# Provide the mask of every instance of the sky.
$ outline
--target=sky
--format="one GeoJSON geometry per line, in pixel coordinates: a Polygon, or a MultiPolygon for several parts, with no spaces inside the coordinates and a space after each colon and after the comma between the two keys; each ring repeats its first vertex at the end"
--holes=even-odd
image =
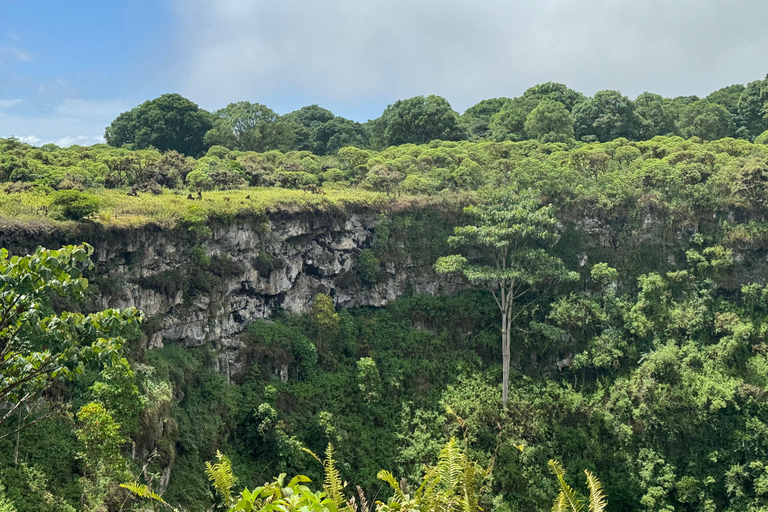
{"type": "Polygon", "coordinates": [[[211,112],[235,101],[261,102],[281,114],[316,103],[339,115],[362,122],[378,117],[388,105],[399,99],[430,94],[444,96],[459,113],[484,98],[520,96],[531,85],[550,81],[561,82],[588,95],[604,89],[616,89],[633,99],[645,90],[667,96],[696,95],[702,97],[724,86],[764,78],[768,72],[768,0],[322,0],[80,0],[73,2],[45,0],[0,0],[0,137],[15,136],[31,144],[86,145],[102,142],[104,129],[120,113],[165,93],[179,93],[211,112]]]}

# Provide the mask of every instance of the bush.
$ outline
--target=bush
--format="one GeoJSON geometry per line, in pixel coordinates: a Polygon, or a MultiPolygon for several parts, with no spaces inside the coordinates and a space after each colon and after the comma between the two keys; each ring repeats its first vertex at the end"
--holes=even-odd
{"type": "Polygon", "coordinates": [[[359,257],[359,273],[362,280],[370,284],[374,284],[378,282],[380,265],[380,261],[374,254],[372,250],[368,249],[361,250],[359,257]]]}
{"type": "Polygon", "coordinates": [[[51,206],[56,207],[64,218],[70,220],[78,221],[100,210],[100,200],[91,194],[82,192],[75,190],[62,190],[55,193],[51,206]]]}

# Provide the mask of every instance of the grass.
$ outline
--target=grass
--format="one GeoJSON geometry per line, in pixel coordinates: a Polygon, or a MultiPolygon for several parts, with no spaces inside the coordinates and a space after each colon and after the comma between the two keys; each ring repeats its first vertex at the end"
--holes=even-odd
{"type": "MultiPolygon", "coordinates": [[[[92,189],[88,191],[98,197],[101,203],[101,211],[90,216],[87,221],[95,222],[109,228],[127,228],[153,224],[165,228],[173,228],[182,224],[201,225],[211,220],[233,220],[238,217],[257,217],[272,213],[327,212],[344,212],[366,210],[387,213],[433,206],[462,203],[462,196],[448,195],[430,197],[420,196],[400,196],[396,198],[380,193],[356,189],[327,190],[323,195],[292,189],[251,187],[237,190],[204,192],[202,200],[189,200],[186,192],[165,190],[159,195],[141,193],[137,196],[128,196],[125,190],[109,189],[92,189]]],[[[53,196],[34,192],[23,192],[0,195],[0,223],[58,225],[74,223],[57,219],[55,208],[51,206],[53,196]]]]}

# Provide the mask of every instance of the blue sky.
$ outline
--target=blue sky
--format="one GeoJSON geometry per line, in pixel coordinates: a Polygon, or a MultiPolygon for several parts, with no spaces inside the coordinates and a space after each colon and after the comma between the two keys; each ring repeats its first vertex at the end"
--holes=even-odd
{"type": "Polygon", "coordinates": [[[618,89],[633,98],[645,90],[670,96],[694,94],[703,96],[722,86],[763,78],[768,71],[768,34],[763,25],[768,16],[768,3],[763,0],[646,0],[642,2],[623,0],[333,0],[198,0],[74,1],[0,0],[0,137],[14,135],[32,143],[89,144],[100,142],[104,129],[119,113],[166,92],[178,92],[210,111],[241,100],[264,103],[281,114],[315,102],[340,115],[361,121],[376,117],[394,100],[424,94],[442,94],[459,112],[484,98],[519,95],[530,86],[553,79],[590,95],[601,89],[618,89]]]}

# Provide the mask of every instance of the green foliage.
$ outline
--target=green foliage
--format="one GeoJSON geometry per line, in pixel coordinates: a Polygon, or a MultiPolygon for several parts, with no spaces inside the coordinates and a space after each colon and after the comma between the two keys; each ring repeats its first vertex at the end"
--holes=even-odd
{"type": "Polygon", "coordinates": [[[100,202],[98,198],[93,195],[75,190],[61,190],[54,194],[51,202],[51,206],[57,209],[63,218],[69,220],[78,221],[100,210],[100,202]]]}
{"type": "Polygon", "coordinates": [[[363,249],[358,256],[358,273],[363,281],[370,284],[374,284],[379,281],[380,271],[380,261],[371,249],[363,249]]]}
{"type": "Polygon", "coordinates": [[[543,100],[527,116],[524,127],[526,134],[533,139],[537,139],[542,142],[569,142],[573,137],[573,118],[570,113],[562,103],[551,100],[543,100]]]}
{"type": "Polygon", "coordinates": [[[536,245],[553,237],[556,220],[552,214],[550,206],[541,206],[536,192],[531,190],[520,193],[509,187],[482,192],[478,204],[465,208],[466,213],[475,219],[477,223],[455,228],[455,235],[447,240],[453,246],[467,246],[481,256],[473,263],[463,254],[439,257],[433,268],[440,273],[461,273],[473,284],[478,284],[491,292],[500,310],[502,318],[503,390],[502,405],[506,408],[507,402],[512,322],[522,313],[520,306],[515,312],[516,301],[526,294],[545,283],[578,279],[578,274],[567,270],[560,259],[549,254],[545,248],[536,245]]]}
{"type": "Polygon", "coordinates": [[[281,120],[274,111],[261,104],[243,101],[235,103],[231,103],[226,107],[217,111],[213,115],[213,126],[205,135],[205,143],[210,146],[219,145],[238,151],[254,151],[261,152],[273,149],[287,151],[292,148],[294,139],[294,132],[289,124],[281,120]]]}
{"type": "Polygon", "coordinates": [[[12,502],[8,500],[5,494],[5,488],[0,481],[0,512],[17,512],[17,511],[12,502]]]}
{"type": "Polygon", "coordinates": [[[228,457],[217,450],[216,457],[218,463],[212,464],[206,461],[206,473],[212,485],[222,501],[225,508],[229,509],[233,502],[232,489],[238,480],[233,473],[231,463],[228,457]]]}
{"type": "Polygon", "coordinates": [[[459,510],[467,512],[483,510],[480,504],[480,498],[486,479],[490,476],[491,468],[483,469],[477,463],[471,462],[453,437],[440,451],[437,464],[427,468],[421,484],[412,496],[406,493],[389,471],[379,471],[378,478],[388,483],[395,493],[386,503],[376,502],[383,512],[401,511],[413,509],[420,510],[459,510]]]}
{"type": "Polygon", "coordinates": [[[139,149],[155,148],[162,152],[173,150],[189,156],[196,156],[204,150],[203,135],[212,128],[210,113],[200,109],[195,104],[178,94],[165,94],[153,100],[147,101],[131,110],[120,114],[105,131],[105,139],[109,145],[119,147],[131,145],[139,149]]]}
{"type": "Polygon", "coordinates": [[[96,510],[110,505],[114,506],[119,499],[117,491],[121,482],[130,477],[125,460],[120,453],[120,447],[126,440],[120,435],[120,426],[102,404],[94,402],[85,405],[78,411],[77,418],[81,427],[74,432],[84,449],[79,455],[84,464],[83,489],[83,500],[88,510],[96,510]]]}
{"type": "Polygon", "coordinates": [[[426,97],[420,96],[404,100],[399,100],[387,107],[381,117],[373,122],[372,131],[373,139],[371,144],[380,147],[385,147],[403,144],[424,144],[434,140],[461,140],[465,135],[458,121],[459,117],[446,100],[439,96],[431,95],[426,97]]]}
{"type": "MultiPolygon", "coordinates": [[[[94,363],[108,364],[118,360],[124,336],[137,327],[141,319],[141,314],[132,307],[123,311],[109,309],[88,315],[65,312],[56,315],[51,309],[51,301],[55,296],[75,301],[84,299],[87,282],[82,276],[81,268],[89,266],[92,247],[85,245],[67,246],[59,250],[38,249],[33,255],[10,257],[5,249],[0,250],[0,301],[2,305],[0,340],[0,403],[10,403],[10,409],[0,417],[0,425],[22,406],[33,405],[37,397],[56,381],[71,380],[82,374],[87,365],[94,363]]],[[[33,413],[27,408],[26,418],[34,417],[33,413]]]]}
{"type": "MultiPolygon", "coordinates": [[[[565,471],[562,465],[558,461],[550,460],[549,463],[550,470],[555,476],[560,487],[560,492],[552,508],[552,512],[581,512],[584,508],[585,503],[567,483],[564,477],[565,471]]],[[[604,495],[600,481],[591,473],[587,470],[585,470],[589,495],[587,502],[588,506],[588,512],[604,512],[607,506],[606,496],[604,495]]]]}

